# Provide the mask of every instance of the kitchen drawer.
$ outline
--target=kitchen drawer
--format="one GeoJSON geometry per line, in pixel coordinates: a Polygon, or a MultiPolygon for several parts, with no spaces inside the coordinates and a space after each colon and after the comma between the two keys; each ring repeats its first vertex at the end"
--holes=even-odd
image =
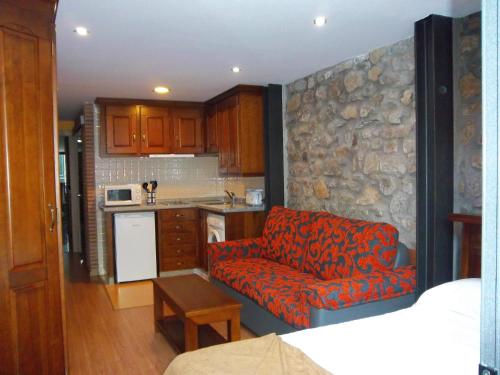
{"type": "Polygon", "coordinates": [[[184,245],[172,246],[174,245],[167,246],[162,250],[161,257],[163,259],[169,258],[173,258],[189,256],[196,256],[197,250],[197,246],[193,244],[194,245],[184,245]]]}
{"type": "Polygon", "coordinates": [[[194,208],[187,208],[183,209],[168,209],[159,211],[159,217],[161,222],[168,221],[185,221],[198,220],[198,209],[194,208]]]}
{"type": "Polygon", "coordinates": [[[194,268],[198,266],[197,258],[194,256],[187,256],[183,257],[171,258],[166,258],[161,260],[161,271],[165,271],[194,268]]]}
{"type": "Polygon", "coordinates": [[[171,222],[162,222],[161,227],[161,233],[169,234],[174,233],[190,233],[194,236],[198,230],[198,222],[194,221],[173,221],[175,222],[169,221],[171,222]]]}
{"type": "Polygon", "coordinates": [[[197,244],[198,240],[196,235],[192,233],[164,233],[166,234],[162,234],[162,243],[163,243],[168,246],[168,245],[187,244],[197,244]]]}

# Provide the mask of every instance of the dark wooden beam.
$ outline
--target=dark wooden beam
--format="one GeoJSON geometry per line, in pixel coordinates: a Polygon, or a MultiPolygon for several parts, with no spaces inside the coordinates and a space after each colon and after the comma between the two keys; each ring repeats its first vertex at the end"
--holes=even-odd
{"type": "Polygon", "coordinates": [[[453,274],[453,227],[447,216],[453,211],[454,182],[453,176],[453,83],[452,30],[452,19],[447,17],[431,15],[415,24],[416,91],[417,185],[417,296],[433,286],[452,280],[453,274]]]}

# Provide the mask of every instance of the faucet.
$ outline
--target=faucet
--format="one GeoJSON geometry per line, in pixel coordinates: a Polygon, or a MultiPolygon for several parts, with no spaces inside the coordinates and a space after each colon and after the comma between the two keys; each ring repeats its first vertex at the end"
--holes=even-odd
{"type": "Polygon", "coordinates": [[[237,198],[235,193],[233,192],[229,192],[228,190],[224,190],[226,194],[230,197],[232,205],[235,205],[236,204],[236,200],[237,198]]]}

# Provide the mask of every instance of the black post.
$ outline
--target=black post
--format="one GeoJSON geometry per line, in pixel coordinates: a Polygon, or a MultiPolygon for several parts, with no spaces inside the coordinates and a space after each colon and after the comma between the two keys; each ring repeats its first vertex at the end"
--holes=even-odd
{"type": "Polygon", "coordinates": [[[266,209],[269,210],[272,206],[279,205],[284,205],[284,183],[283,160],[283,127],[282,104],[282,85],[270,84],[265,91],[264,108],[264,114],[265,118],[264,122],[265,156],[265,195],[266,209]]]}
{"type": "Polygon", "coordinates": [[[453,69],[452,38],[452,19],[447,17],[431,15],[415,23],[416,90],[416,132],[417,154],[417,297],[431,287],[453,279],[453,227],[447,216],[453,212],[453,196],[454,192],[453,167],[453,69]]]}

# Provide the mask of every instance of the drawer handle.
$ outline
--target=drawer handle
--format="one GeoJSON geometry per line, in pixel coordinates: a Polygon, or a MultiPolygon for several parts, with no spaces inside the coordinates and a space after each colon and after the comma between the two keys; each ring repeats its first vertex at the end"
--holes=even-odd
{"type": "Polygon", "coordinates": [[[181,217],[182,215],[178,213],[174,216],[177,217],[181,217]]]}
{"type": "Polygon", "coordinates": [[[181,253],[181,249],[177,249],[176,253],[179,254],[181,253]]]}
{"type": "Polygon", "coordinates": [[[182,262],[177,262],[177,265],[180,266],[182,265],[182,262]]]}
{"type": "Polygon", "coordinates": [[[178,237],[177,238],[176,240],[179,241],[182,239],[178,237]]]}
{"type": "Polygon", "coordinates": [[[174,228],[178,229],[182,228],[178,225],[174,228]]]}

